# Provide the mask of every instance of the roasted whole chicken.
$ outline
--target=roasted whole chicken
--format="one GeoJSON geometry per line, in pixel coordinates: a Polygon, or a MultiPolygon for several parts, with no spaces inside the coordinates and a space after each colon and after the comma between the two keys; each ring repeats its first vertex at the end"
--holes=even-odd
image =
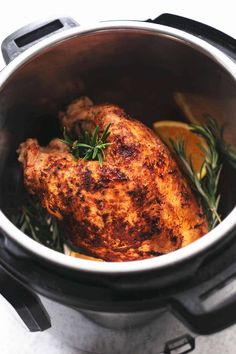
{"type": "Polygon", "coordinates": [[[139,121],[130,118],[120,107],[110,104],[94,105],[88,97],[81,97],[70,104],[65,112],[59,114],[62,127],[66,127],[67,131],[73,134],[82,130],[92,130],[99,124],[102,133],[108,123],[111,123],[109,140],[112,144],[105,150],[105,158],[101,167],[98,161],[77,159],[73,156],[66,145],[58,139],[52,140],[47,147],[41,147],[36,139],[29,139],[22,143],[18,149],[19,159],[23,166],[24,174],[24,182],[28,192],[36,196],[43,207],[60,221],[66,235],[73,245],[87,254],[108,261],[125,261],[138,260],[161,255],[183,247],[204,235],[208,231],[206,219],[198,202],[168,149],[155,134],[155,133],[139,121]]]}

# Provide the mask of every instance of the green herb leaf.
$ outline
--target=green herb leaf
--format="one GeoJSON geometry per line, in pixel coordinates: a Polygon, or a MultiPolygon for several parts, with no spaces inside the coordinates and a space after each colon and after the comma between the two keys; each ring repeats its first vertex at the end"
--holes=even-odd
{"type": "Polygon", "coordinates": [[[100,166],[102,167],[103,161],[103,156],[101,152],[97,152],[99,153],[97,154],[100,166]]]}
{"type": "Polygon", "coordinates": [[[218,212],[218,208],[220,199],[220,195],[218,193],[218,187],[222,166],[222,162],[220,158],[219,143],[218,139],[215,133],[216,124],[214,120],[212,119],[202,126],[195,124],[191,124],[191,128],[193,132],[203,137],[206,141],[208,147],[206,148],[202,146],[201,148],[205,155],[205,158],[200,173],[206,168],[206,175],[200,180],[193,168],[191,157],[186,155],[185,141],[179,140],[175,142],[171,139],[171,143],[174,151],[178,157],[183,167],[183,170],[186,176],[190,181],[193,189],[197,192],[201,199],[204,211],[207,217],[208,223],[210,229],[214,228],[222,220],[218,212]]]}
{"type": "Polygon", "coordinates": [[[23,205],[15,210],[11,210],[10,212],[5,211],[9,216],[13,223],[23,232],[36,241],[50,248],[63,253],[64,236],[63,236],[62,232],[58,226],[58,221],[53,217],[48,214],[47,211],[42,208],[39,203],[34,200],[33,198],[26,194],[23,205]]]}
{"type": "MultiPolygon", "coordinates": [[[[208,114],[204,114],[207,122],[206,124],[209,131],[211,131],[214,136],[216,145],[219,152],[224,159],[225,160],[235,169],[236,169],[236,152],[231,146],[231,145],[226,142],[224,138],[224,133],[225,125],[224,125],[220,127],[218,123],[208,114]]],[[[193,125],[192,124],[193,130],[195,125],[193,125]]]]}
{"type": "Polygon", "coordinates": [[[107,140],[110,135],[109,129],[112,123],[109,123],[105,128],[101,136],[99,137],[100,126],[96,126],[95,131],[91,134],[87,131],[84,132],[83,136],[78,137],[78,139],[73,141],[71,137],[67,133],[65,127],[63,134],[64,139],[59,139],[69,147],[71,152],[77,159],[81,158],[85,160],[98,160],[101,167],[102,167],[105,156],[104,150],[113,143],[107,142],[107,140]]]}

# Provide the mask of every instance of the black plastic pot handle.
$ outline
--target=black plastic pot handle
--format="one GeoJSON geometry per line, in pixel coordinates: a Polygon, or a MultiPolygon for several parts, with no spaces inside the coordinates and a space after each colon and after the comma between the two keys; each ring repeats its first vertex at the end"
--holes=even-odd
{"type": "Polygon", "coordinates": [[[223,271],[197,286],[173,296],[173,297],[170,301],[172,308],[177,316],[181,318],[194,332],[201,334],[212,334],[222,330],[230,326],[236,322],[236,290],[231,288],[229,293],[227,293],[227,287],[233,284],[233,283],[236,278],[236,264],[234,263],[223,271]],[[219,292],[224,294],[224,299],[220,301],[216,297],[219,293],[219,292]]]}
{"type": "Polygon", "coordinates": [[[197,21],[193,20],[180,16],[166,13],[161,15],[153,20],[149,19],[148,22],[159,24],[171,27],[182,30],[186,32],[194,35],[212,44],[216,47],[223,51],[234,60],[236,60],[236,40],[228,35],[210,26],[204,24],[197,21]]]}
{"type": "Polygon", "coordinates": [[[37,295],[33,293],[15,280],[14,278],[10,276],[6,270],[0,265],[0,293],[14,308],[20,317],[31,332],[43,331],[51,327],[50,319],[41,301],[37,295]]]}
{"type": "Polygon", "coordinates": [[[61,17],[59,18],[43,20],[29,24],[23,27],[6,37],[2,43],[1,48],[4,60],[7,64],[12,60],[31,46],[48,37],[52,34],[60,32],[73,27],[78,26],[78,23],[73,19],[69,17],[61,17]]]}

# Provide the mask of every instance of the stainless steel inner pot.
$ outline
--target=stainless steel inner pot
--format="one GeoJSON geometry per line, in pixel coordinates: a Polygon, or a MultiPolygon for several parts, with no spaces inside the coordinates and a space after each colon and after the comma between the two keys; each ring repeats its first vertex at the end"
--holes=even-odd
{"type": "Polygon", "coordinates": [[[46,144],[52,138],[60,134],[57,121],[58,111],[62,110],[75,98],[83,94],[91,97],[95,103],[108,102],[120,105],[133,117],[141,120],[149,126],[157,119],[185,119],[174,101],[174,92],[184,92],[206,98],[224,108],[216,112],[215,118],[221,124],[226,124],[226,138],[232,144],[236,144],[236,133],[234,113],[236,109],[236,67],[233,59],[215,46],[202,39],[171,27],[156,24],[130,21],[102,23],[92,27],[80,27],[70,20],[63,23],[64,28],[37,40],[25,41],[27,32],[34,34],[34,27],[27,27],[25,32],[20,30],[3,41],[2,49],[7,65],[0,74],[0,205],[2,210],[0,214],[0,291],[15,307],[31,331],[48,329],[50,322],[35,293],[40,293],[56,301],[81,310],[88,317],[105,326],[122,327],[140,324],[160,315],[167,308],[171,308],[195,330],[200,333],[211,333],[234,323],[235,303],[234,298],[227,297],[219,309],[206,309],[202,303],[202,296],[235,274],[234,253],[236,230],[236,215],[235,202],[236,196],[235,175],[226,173],[221,189],[224,219],[220,225],[199,240],[184,248],[166,255],[146,260],[120,263],[97,262],[68,257],[33,241],[8,220],[4,213],[5,208],[17,204],[21,197],[22,185],[21,172],[16,153],[17,146],[28,137],[37,137],[41,144],[46,144]],[[230,250],[226,258],[223,250],[227,246],[230,250]],[[12,280],[12,276],[17,279],[17,283],[12,280]]]}
{"type": "MultiPolygon", "coordinates": [[[[173,92],[181,91],[205,96],[212,100],[221,101],[225,108],[224,114],[215,117],[221,124],[227,123],[226,134],[231,143],[235,138],[236,132],[234,115],[236,104],[236,67],[234,62],[221,51],[202,40],[184,32],[163,26],[146,23],[126,22],[109,22],[100,24],[95,27],[77,27],[52,35],[36,44],[22,53],[6,66],[0,75],[0,99],[1,159],[0,163],[1,183],[1,207],[3,208],[20,195],[19,172],[16,161],[16,151],[18,144],[28,137],[38,137],[41,143],[45,143],[58,133],[57,122],[57,113],[78,96],[87,95],[97,102],[111,102],[120,105],[132,116],[140,119],[149,126],[157,119],[182,118],[173,100],[173,92]]],[[[122,273],[164,268],[203,253],[227,237],[227,233],[236,227],[236,211],[233,207],[235,200],[230,200],[227,215],[222,223],[207,235],[187,247],[160,257],[139,261],[119,263],[101,263],[71,258],[53,251],[35,242],[18,230],[1,212],[0,217],[1,230],[12,240],[39,257],[67,268],[100,273],[122,273]]]]}

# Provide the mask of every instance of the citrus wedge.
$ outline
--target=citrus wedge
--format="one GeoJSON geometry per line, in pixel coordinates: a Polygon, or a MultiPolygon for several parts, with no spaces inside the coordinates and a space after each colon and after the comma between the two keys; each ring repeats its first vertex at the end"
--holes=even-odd
{"type": "Polygon", "coordinates": [[[99,258],[97,258],[90,256],[87,255],[79,252],[74,252],[68,245],[64,244],[64,253],[69,256],[82,259],[91,260],[101,262],[103,262],[103,260],[99,258]]]}
{"type": "Polygon", "coordinates": [[[190,125],[182,122],[176,121],[157,121],[153,124],[153,128],[156,133],[167,146],[171,149],[172,147],[170,140],[171,138],[175,142],[178,140],[182,140],[185,142],[186,154],[188,158],[191,158],[193,166],[193,168],[199,179],[202,179],[206,174],[206,169],[202,167],[205,157],[204,153],[200,147],[201,146],[207,149],[207,145],[204,139],[198,135],[192,132],[190,128],[190,125]]]}
{"type": "Polygon", "coordinates": [[[235,147],[236,147],[235,137],[236,133],[236,126],[234,117],[236,109],[236,103],[235,96],[229,97],[223,94],[221,98],[216,95],[211,95],[201,94],[186,92],[174,92],[174,98],[175,102],[179,109],[184,115],[191,123],[202,124],[206,123],[206,115],[209,115],[213,118],[222,126],[227,122],[224,132],[224,137],[228,143],[235,147]]]}
{"type": "Polygon", "coordinates": [[[77,252],[73,252],[72,250],[69,254],[70,256],[82,259],[91,260],[101,262],[103,262],[103,260],[98,258],[93,257],[77,252]]]}

